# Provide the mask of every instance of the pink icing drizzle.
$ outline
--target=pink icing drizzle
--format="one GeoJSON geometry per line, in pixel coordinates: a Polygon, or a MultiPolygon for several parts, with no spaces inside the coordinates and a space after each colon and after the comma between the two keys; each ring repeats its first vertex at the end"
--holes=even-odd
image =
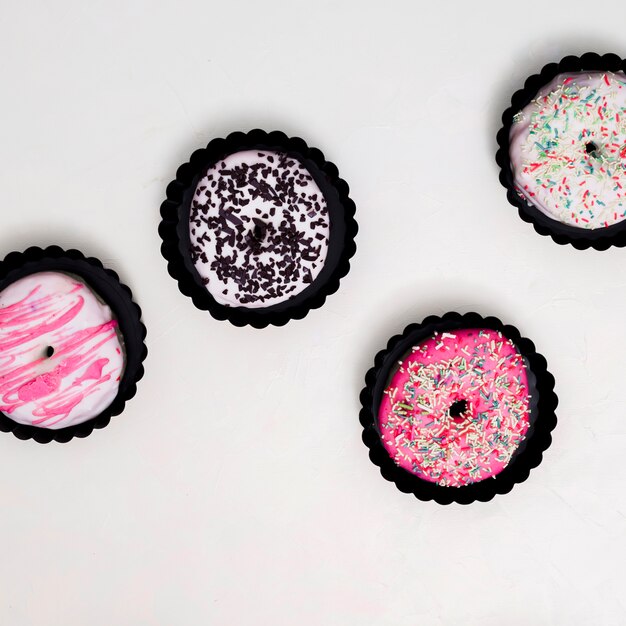
{"type": "Polygon", "coordinates": [[[426,480],[444,486],[457,487],[497,475],[506,467],[529,429],[529,403],[527,373],[523,359],[512,342],[494,330],[465,329],[436,335],[418,346],[401,362],[384,394],[379,408],[378,421],[384,447],[398,465],[426,480]],[[461,415],[454,415],[450,408],[460,401],[466,407],[461,415]]]}
{"type": "Polygon", "coordinates": [[[34,274],[21,281],[36,281],[27,294],[16,301],[5,304],[7,290],[0,295],[0,410],[23,423],[56,428],[67,425],[63,421],[78,423],[95,415],[88,415],[98,408],[98,394],[110,396],[117,388],[123,362],[116,330],[117,322],[111,318],[110,309],[99,304],[86,285],[66,275],[55,273],[34,274]],[[117,361],[107,368],[111,360],[108,356],[116,349],[117,361]],[[44,354],[47,346],[54,347],[54,354],[49,358],[44,354]],[[80,405],[91,395],[93,400],[88,408],[80,405]],[[27,422],[24,418],[24,411],[29,411],[31,417],[27,422]]]}

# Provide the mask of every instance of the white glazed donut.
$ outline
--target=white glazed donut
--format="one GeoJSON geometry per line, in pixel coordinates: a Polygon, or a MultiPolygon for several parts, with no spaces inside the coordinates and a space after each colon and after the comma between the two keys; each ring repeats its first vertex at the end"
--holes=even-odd
{"type": "Polygon", "coordinates": [[[293,156],[283,152],[264,150],[244,150],[229,155],[210,167],[198,183],[192,200],[189,228],[192,260],[209,293],[221,305],[254,308],[268,307],[289,300],[303,291],[315,280],[324,266],[329,246],[330,221],[326,199],[306,167],[293,156]]]}
{"type": "Polygon", "coordinates": [[[549,217],[575,227],[589,229],[605,228],[626,219],[626,75],[622,72],[579,72],[559,75],[539,91],[535,99],[516,115],[510,131],[510,159],[516,189],[521,196],[549,217]]]}
{"type": "Polygon", "coordinates": [[[44,428],[56,429],[82,423],[96,416],[109,406],[117,394],[125,360],[123,348],[117,333],[117,323],[109,307],[102,303],[86,284],[77,278],[60,272],[42,272],[29,275],[11,284],[0,293],[0,410],[17,423],[44,428]]]}

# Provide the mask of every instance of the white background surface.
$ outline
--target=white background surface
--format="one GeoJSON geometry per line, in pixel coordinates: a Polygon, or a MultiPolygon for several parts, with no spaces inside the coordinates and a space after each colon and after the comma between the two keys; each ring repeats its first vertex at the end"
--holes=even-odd
{"type": "Polygon", "coordinates": [[[10,626],[321,625],[325,626],[626,625],[626,402],[625,249],[582,253],[537,235],[506,201],[494,159],[500,116],[515,89],[547,62],[591,50],[626,55],[623,2],[533,2],[524,4],[459,2],[293,2],[2,1],[0,33],[2,116],[0,123],[0,257],[33,244],[77,247],[118,271],[143,308],[150,352],[137,396],[108,428],[66,445],[40,445],[0,435],[0,624],[10,626]],[[361,230],[351,273],[322,309],[284,327],[257,331],[214,321],[179,293],[159,253],[158,208],[178,165],[213,137],[254,127],[279,128],[321,148],[351,186],[361,230]],[[376,351],[407,324],[450,309],[498,315],[534,340],[556,378],[560,404],[553,446],[527,482],[487,504],[441,506],[404,495],[380,477],[360,439],[358,393],[376,351]]]}

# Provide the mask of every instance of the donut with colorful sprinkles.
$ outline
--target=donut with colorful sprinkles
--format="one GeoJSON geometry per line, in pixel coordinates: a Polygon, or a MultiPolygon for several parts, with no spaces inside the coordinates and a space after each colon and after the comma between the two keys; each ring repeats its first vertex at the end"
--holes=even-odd
{"type": "Polygon", "coordinates": [[[438,333],[412,349],[410,354],[401,362],[384,394],[378,413],[378,423],[384,447],[397,464],[423,479],[448,487],[457,487],[495,476],[504,469],[524,439],[530,424],[529,388],[524,361],[512,342],[497,331],[486,329],[462,329],[457,331],[438,333]]]}
{"type": "Polygon", "coordinates": [[[510,155],[516,188],[524,198],[548,216],[565,224],[580,228],[591,229],[606,228],[626,219],[626,73],[594,71],[559,74],[547,85],[541,89],[533,101],[515,115],[510,133],[510,155]]]}
{"type": "Polygon", "coordinates": [[[521,219],[532,224],[538,234],[551,237],[558,245],[568,244],[580,250],[591,248],[602,251],[612,246],[626,247],[626,60],[615,54],[586,53],[579,56],[566,56],[558,62],[545,65],[539,73],[528,76],[523,87],[512,94],[511,104],[502,115],[502,126],[497,134],[498,149],[495,160],[500,167],[499,181],[507,190],[507,201],[517,208],[521,219]]]}
{"type": "Polygon", "coordinates": [[[544,452],[551,444],[551,432],[556,425],[554,379],[547,369],[546,360],[517,329],[493,317],[483,317],[476,313],[449,312],[440,317],[432,316],[406,327],[402,334],[393,336],[385,349],[379,352],[365,378],[366,385],[361,394],[360,421],[363,427],[363,441],[369,449],[371,461],[378,466],[383,477],[393,482],[401,492],[414,494],[419,500],[434,500],[441,504],[487,501],[499,494],[508,493],[514,485],[527,479],[531,469],[540,464],[544,452]]]}

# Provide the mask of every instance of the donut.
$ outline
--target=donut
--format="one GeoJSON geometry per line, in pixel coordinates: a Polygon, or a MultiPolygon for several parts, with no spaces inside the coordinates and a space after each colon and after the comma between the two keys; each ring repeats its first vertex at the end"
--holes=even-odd
{"type": "Polygon", "coordinates": [[[437,333],[413,348],[394,370],[384,391],[377,415],[378,432],[384,448],[397,465],[422,479],[444,487],[460,487],[496,476],[507,466],[527,434],[530,424],[530,405],[529,386],[525,361],[513,342],[497,331],[488,329],[462,329],[449,332],[437,333]]]}
{"type": "Polygon", "coordinates": [[[124,348],[117,331],[117,323],[110,308],[79,278],[61,272],[47,271],[31,274],[12,283],[0,292],[0,411],[18,423],[42,428],[57,429],[82,423],[98,415],[111,404],[117,394],[125,363],[124,348]]]}
{"type": "Polygon", "coordinates": [[[509,136],[510,144],[509,154],[515,189],[520,196],[547,216],[569,226],[586,229],[606,228],[626,219],[626,75],[622,72],[594,72],[561,73],[540,90],[532,101],[514,116],[509,136]]]}
{"type": "Polygon", "coordinates": [[[304,291],[319,275],[324,265],[329,248],[330,220],[326,199],[311,174],[298,158],[285,152],[268,150],[241,150],[228,155],[209,167],[197,183],[191,204],[189,230],[192,262],[202,282],[213,298],[222,305],[252,308],[268,307],[287,301],[304,291]]]}

